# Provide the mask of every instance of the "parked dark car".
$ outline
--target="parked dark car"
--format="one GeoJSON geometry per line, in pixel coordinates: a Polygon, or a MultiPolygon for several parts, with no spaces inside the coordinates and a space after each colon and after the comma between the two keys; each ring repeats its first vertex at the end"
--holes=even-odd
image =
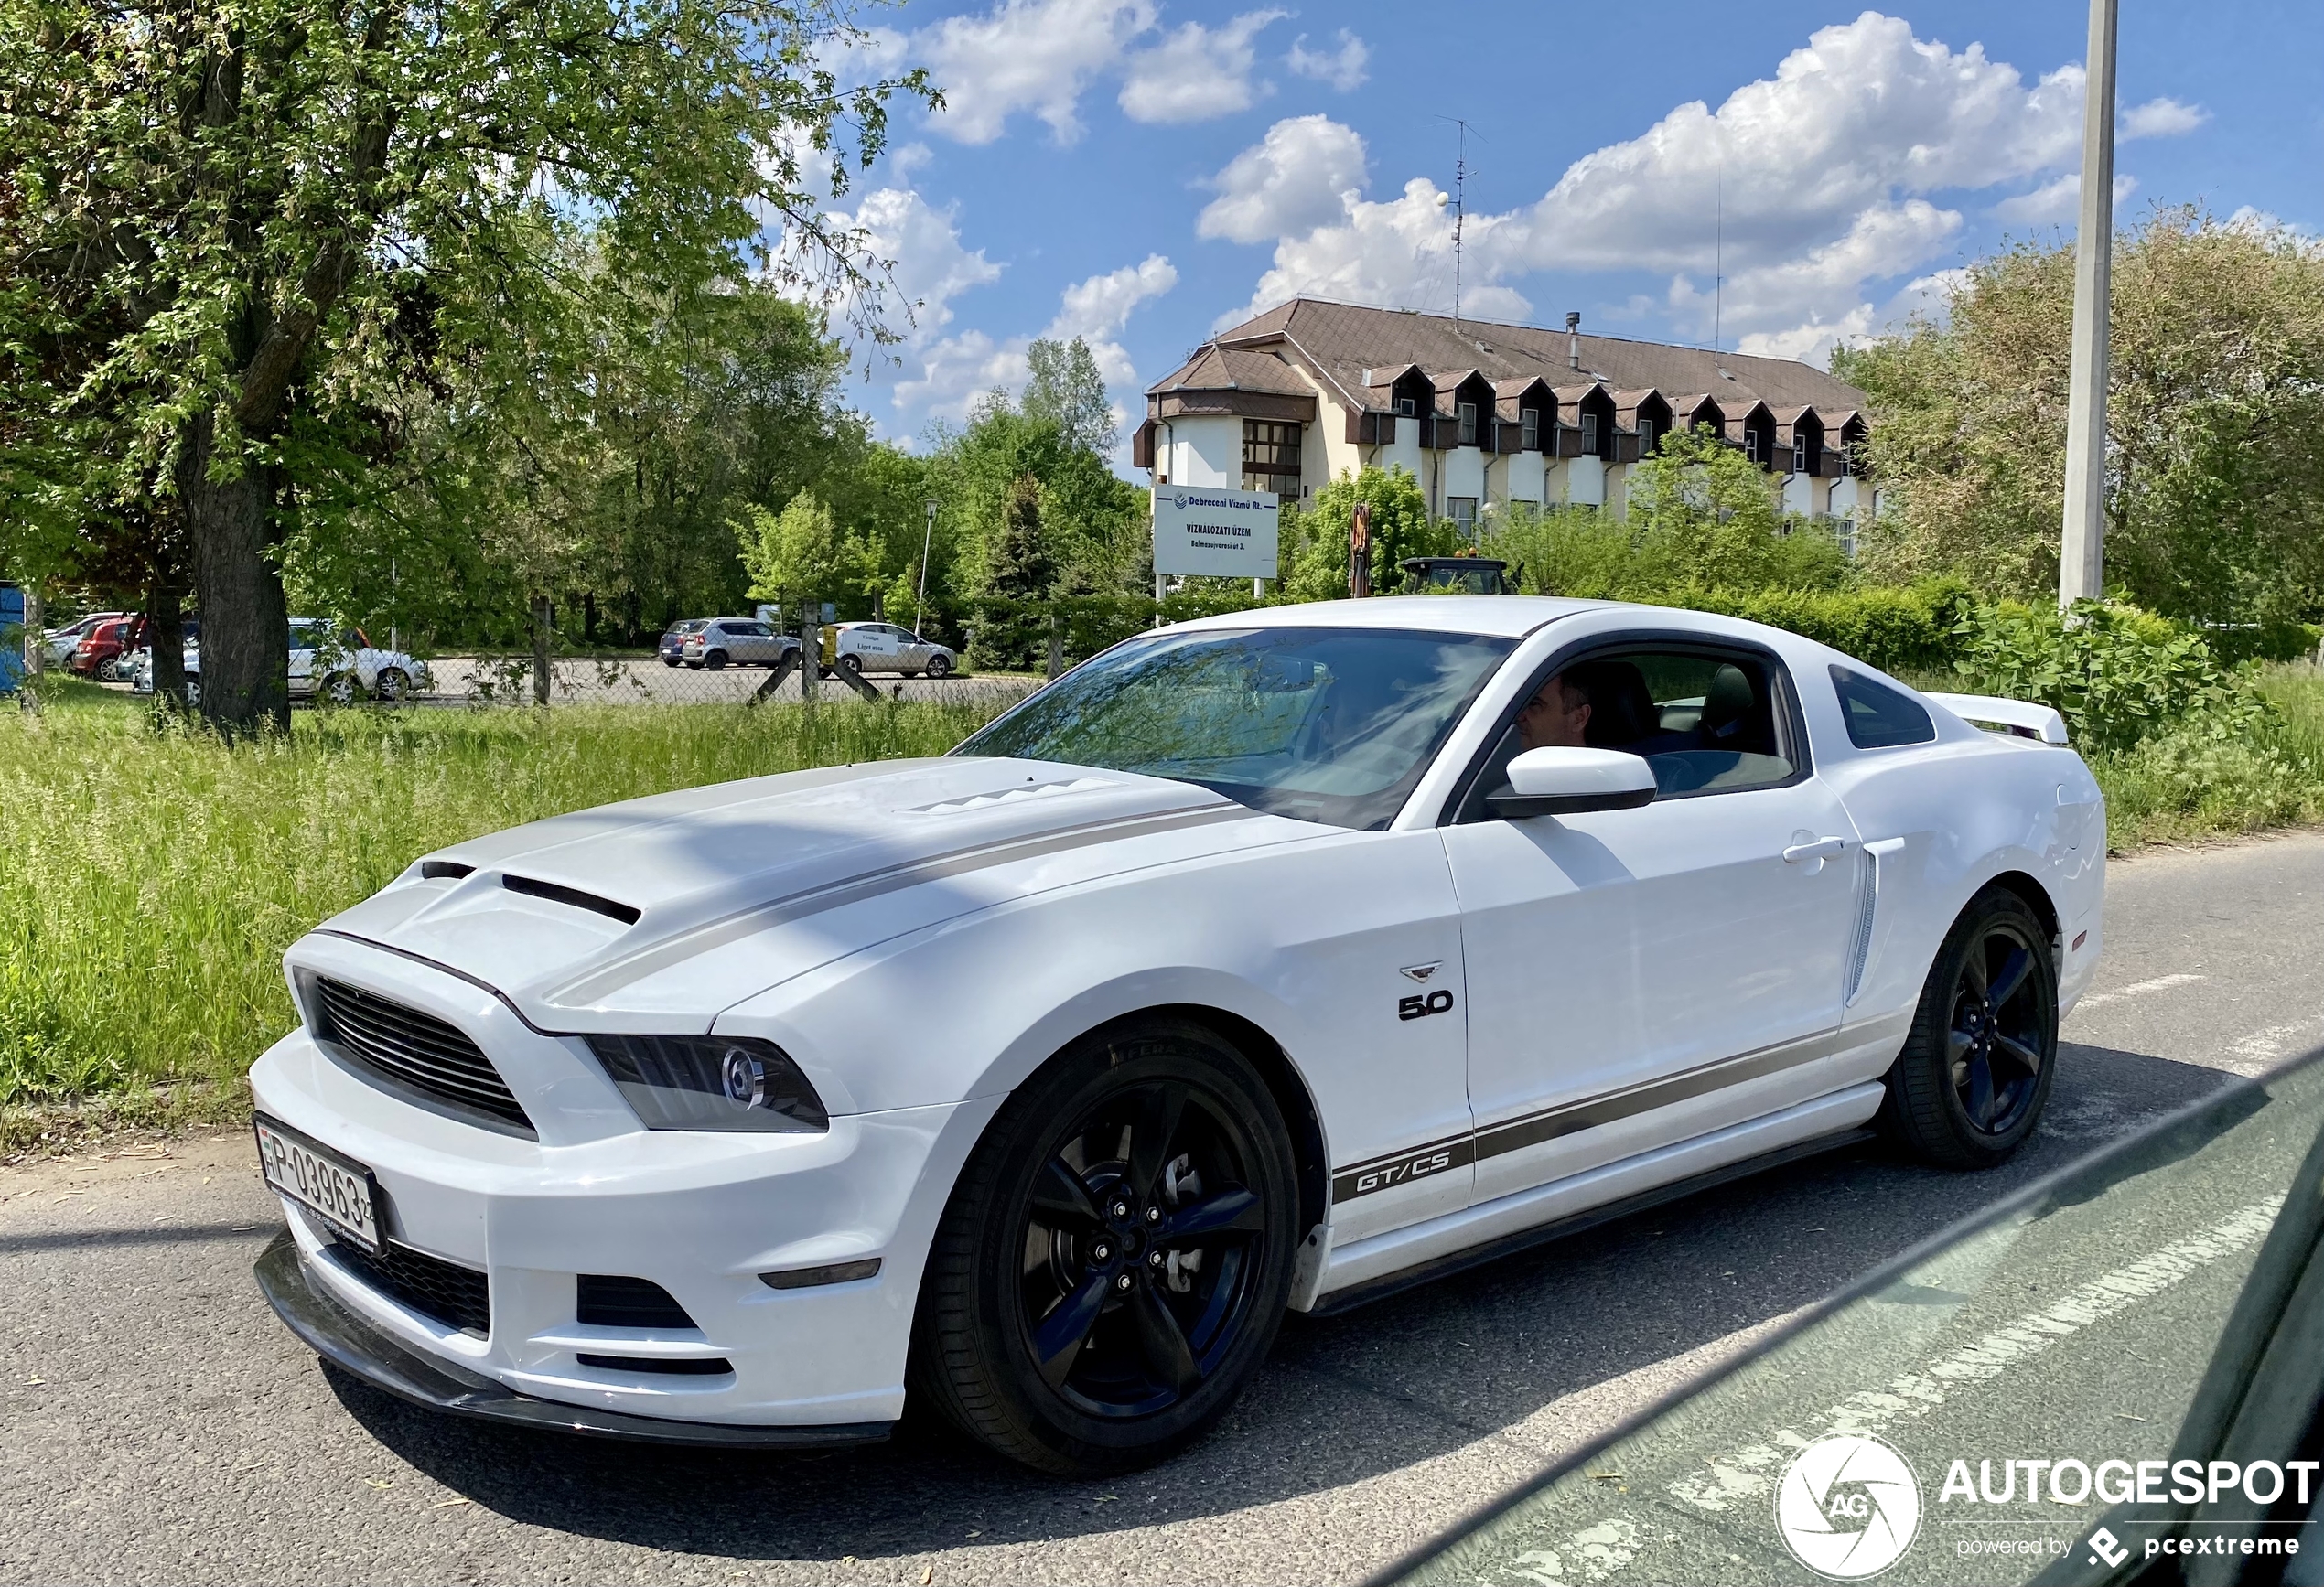
{"type": "Polygon", "coordinates": [[[680,620],[672,624],[662,637],[658,646],[658,657],[665,666],[675,668],[682,664],[682,649],[685,638],[705,627],[713,619],[695,618],[680,620]]]}

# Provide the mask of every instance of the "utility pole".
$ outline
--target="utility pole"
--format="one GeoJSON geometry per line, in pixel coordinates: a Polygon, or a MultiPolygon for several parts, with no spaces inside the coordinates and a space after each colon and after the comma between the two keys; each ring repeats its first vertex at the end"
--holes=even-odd
{"type": "Polygon", "coordinates": [[[2060,609],[2103,594],[2106,418],[2109,370],[2108,326],[2110,301],[2117,0],[2091,0],[2072,337],[2059,598],[2060,609]]]}

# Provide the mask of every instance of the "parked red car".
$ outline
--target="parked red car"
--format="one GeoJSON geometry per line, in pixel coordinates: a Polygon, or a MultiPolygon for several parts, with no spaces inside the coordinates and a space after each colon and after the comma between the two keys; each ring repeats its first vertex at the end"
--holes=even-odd
{"type": "Polygon", "coordinates": [[[119,659],[131,649],[130,639],[137,620],[134,616],[110,619],[92,627],[75,649],[69,662],[72,671],[104,681],[116,681],[119,659]]]}

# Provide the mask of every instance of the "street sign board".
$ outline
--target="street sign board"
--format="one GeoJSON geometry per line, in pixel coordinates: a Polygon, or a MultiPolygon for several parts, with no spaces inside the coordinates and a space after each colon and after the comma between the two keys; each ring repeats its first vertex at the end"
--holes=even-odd
{"type": "Polygon", "coordinates": [[[1157,574],[1269,578],[1278,577],[1278,497],[1271,492],[1163,484],[1153,488],[1154,565],[1157,574]]]}

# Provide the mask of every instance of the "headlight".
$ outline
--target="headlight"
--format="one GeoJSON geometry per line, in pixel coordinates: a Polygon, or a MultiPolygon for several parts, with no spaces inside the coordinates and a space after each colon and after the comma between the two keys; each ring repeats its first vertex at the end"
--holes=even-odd
{"type": "Polygon", "coordinates": [[[742,1037],[592,1035],[585,1038],[625,1099],[649,1129],[791,1132],[825,1131],[829,1113],[799,1067],[779,1046],[761,1039],[742,1037]]]}

